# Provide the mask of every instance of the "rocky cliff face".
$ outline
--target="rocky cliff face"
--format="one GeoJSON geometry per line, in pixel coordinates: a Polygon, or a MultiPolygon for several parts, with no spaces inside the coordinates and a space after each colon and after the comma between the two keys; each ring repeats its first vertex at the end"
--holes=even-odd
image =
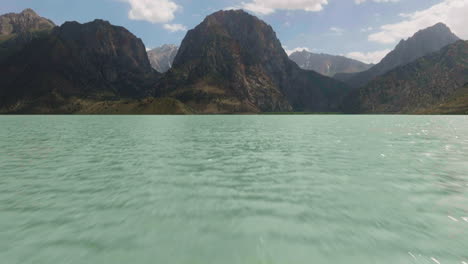
{"type": "Polygon", "coordinates": [[[423,30],[417,32],[409,39],[400,41],[396,48],[391,52],[378,64],[366,71],[353,75],[350,77],[340,78],[353,87],[362,87],[375,78],[399,66],[405,65],[419,58],[434,52],[438,51],[442,48],[459,40],[457,36],[453,34],[447,26],[439,22],[438,24],[423,30]]]}
{"type": "MultiPolygon", "coordinates": [[[[366,86],[354,92],[348,97],[347,104],[347,111],[357,113],[417,113],[436,108],[440,105],[447,104],[446,108],[458,101],[459,95],[460,91],[465,91],[464,85],[468,82],[468,41],[459,41],[446,47],[439,51],[423,57],[409,64],[397,68],[387,73],[371,82],[366,86]]],[[[465,99],[467,94],[460,94],[465,99]]],[[[466,101],[464,106],[468,105],[466,101]]],[[[457,109],[453,109],[455,113],[457,109]]]]}
{"type": "Polygon", "coordinates": [[[149,59],[152,66],[155,70],[161,73],[165,73],[166,72],[171,68],[176,55],[177,55],[178,50],[178,46],[174,45],[163,45],[163,46],[153,49],[147,52],[148,54],[149,59]]]}
{"type": "Polygon", "coordinates": [[[366,64],[362,62],[341,56],[336,56],[325,54],[317,54],[309,52],[304,50],[292,53],[289,57],[292,61],[296,62],[300,68],[307,70],[312,70],[317,72],[323,75],[331,77],[338,73],[352,73],[361,72],[367,70],[373,66],[373,64],[366,64]]]}
{"type": "Polygon", "coordinates": [[[18,14],[11,13],[0,16],[0,61],[23,48],[28,43],[35,38],[43,36],[49,33],[56,25],[50,20],[39,16],[31,9],[27,9],[18,14]]]}
{"type": "Polygon", "coordinates": [[[97,20],[82,25],[76,22],[67,22],[60,27],[55,28],[50,34],[42,38],[35,39],[19,52],[0,64],[0,105],[14,107],[25,108],[35,104],[47,104],[51,107],[67,102],[67,99],[75,97],[90,98],[127,97],[140,97],[153,94],[150,88],[154,83],[157,77],[149,62],[144,45],[141,40],[136,37],[124,28],[115,26],[105,21],[97,20]]]}
{"type": "Polygon", "coordinates": [[[332,111],[337,108],[341,99],[347,88],[344,84],[310,71],[301,70],[296,64],[289,59],[271,27],[257,18],[239,10],[234,10],[217,12],[209,16],[199,25],[194,29],[189,31],[184,39],[174,62],[173,68],[163,77],[157,88],[157,94],[174,96],[202,112],[216,112],[221,113],[232,112],[287,111],[332,111]]]}

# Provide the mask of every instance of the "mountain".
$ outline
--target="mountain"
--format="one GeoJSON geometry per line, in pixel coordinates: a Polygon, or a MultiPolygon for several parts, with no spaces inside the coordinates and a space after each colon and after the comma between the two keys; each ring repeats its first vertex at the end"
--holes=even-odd
{"type": "Polygon", "coordinates": [[[394,50],[384,57],[381,62],[368,70],[348,77],[338,76],[337,77],[353,87],[362,87],[375,78],[395,68],[409,63],[419,58],[439,50],[442,48],[459,40],[457,36],[453,34],[447,26],[441,23],[439,23],[431,27],[419,31],[407,40],[401,40],[394,50]]]}
{"type": "Polygon", "coordinates": [[[466,84],[468,83],[468,41],[459,41],[445,47],[441,50],[418,59],[413,62],[395,69],[379,77],[364,87],[350,94],[346,101],[345,108],[347,112],[360,113],[458,113],[466,111],[468,104],[468,96],[466,84]]]}
{"type": "Polygon", "coordinates": [[[19,52],[7,58],[4,62],[0,63],[0,105],[4,112],[70,112],[77,111],[75,98],[98,100],[113,98],[138,98],[152,95],[152,87],[159,75],[151,67],[143,42],[123,27],[113,26],[109,22],[98,20],[88,23],[66,22],[62,26],[54,28],[50,34],[33,40],[29,43],[19,52]]]}
{"type": "Polygon", "coordinates": [[[174,45],[163,45],[163,46],[153,49],[147,52],[151,64],[154,69],[161,73],[164,73],[169,70],[172,66],[174,59],[177,54],[178,50],[178,46],[174,45]]]}
{"type": "Polygon", "coordinates": [[[0,16],[0,61],[20,50],[33,39],[48,34],[56,25],[50,20],[39,16],[31,9],[26,9],[19,14],[13,13],[6,14],[0,16]]]}
{"type": "Polygon", "coordinates": [[[348,89],[345,84],[311,71],[302,70],[293,62],[289,59],[281,44],[272,28],[260,19],[240,10],[218,11],[209,16],[199,25],[188,32],[179,49],[172,68],[164,75],[156,88],[156,96],[171,96],[176,98],[202,113],[268,112],[299,111],[336,111],[348,89]]]}
{"type": "Polygon", "coordinates": [[[362,62],[344,57],[345,56],[337,56],[325,54],[318,54],[312,53],[305,50],[292,53],[289,57],[292,61],[296,62],[300,68],[307,70],[312,70],[317,72],[323,75],[331,77],[338,73],[350,73],[361,72],[367,70],[373,66],[373,64],[366,64],[362,62]]]}

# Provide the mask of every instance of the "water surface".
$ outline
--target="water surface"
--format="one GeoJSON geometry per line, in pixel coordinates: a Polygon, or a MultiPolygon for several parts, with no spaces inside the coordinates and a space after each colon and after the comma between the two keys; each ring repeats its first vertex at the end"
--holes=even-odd
{"type": "Polygon", "coordinates": [[[0,123],[0,262],[11,264],[93,263],[108,264],[144,264],[148,263],[181,264],[236,264],[383,263],[468,263],[468,117],[367,116],[2,116],[0,123]]]}

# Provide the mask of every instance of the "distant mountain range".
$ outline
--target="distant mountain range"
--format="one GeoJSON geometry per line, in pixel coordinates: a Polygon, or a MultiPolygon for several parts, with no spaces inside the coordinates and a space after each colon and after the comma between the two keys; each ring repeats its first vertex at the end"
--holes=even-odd
{"type": "Polygon", "coordinates": [[[375,65],[372,64],[366,64],[362,62],[341,56],[337,56],[326,54],[320,54],[312,53],[305,50],[292,53],[289,57],[292,61],[296,62],[297,65],[303,69],[308,70],[312,70],[317,72],[323,75],[331,77],[338,73],[352,73],[361,72],[367,70],[375,65]]]}
{"type": "Polygon", "coordinates": [[[67,22],[58,28],[53,22],[28,9],[20,13],[0,16],[0,113],[36,114],[41,113],[162,114],[289,112],[295,111],[316,112],[381,113],[466,113],[468,106],[467,41],[461,41],[442,23],[416,33],[413,37],[401,42],[377,66],[368,65],[342,57],[322,54],[297,53],[289,58],[272,28],[261,20],[240,10],[220,11],[209,16],[199,25],[188,32],[180,47],[167,45],[147,52],[141,40],[124,28],[99,20],[87,23],[67,22]],[[325,75],[334,75],[350,85],[325,75]],[[299,65],[313,70],[300,69],[299,65]]]}
{"type": "Polygon", "coordinates": [[[151,64],[154,69],[161,73],[165,73],[167,71],[171,68],[176,55],[177,55],[178,50],[178,46],[174,45],[167,45],[167,44],[160,47],[158,47],[147,52],[151,64]]]}
{"type": "MultiPolygon", "coordinates": [[[[335,76],[335,74],[348,73],[355,73],[365,71],[375,65],[373,64],[368,64],[342,56],[338,56],[326,54],[317,54],[305,50],[294,52],[288,57],[297,64],[301,68],[307,70],[312,70],[329,77],[335,76]]],[[[178,45],[166,44],[162,46],[148,51],[148,55],[153,68],[159,72],[163,73],[167,71],[171,68],[178,51],[178,45]]]]}

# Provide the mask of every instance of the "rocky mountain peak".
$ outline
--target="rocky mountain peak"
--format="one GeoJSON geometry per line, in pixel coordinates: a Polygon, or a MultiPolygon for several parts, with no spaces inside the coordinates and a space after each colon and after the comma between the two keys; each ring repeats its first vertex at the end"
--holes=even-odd
{"type": "Polygon", "coordinates": [[[382,61],[367,71],[357,74],[348,80],[347,81],[349,84],[355,87],[362,87],[375,78],[382,75],[399,66],[405,65],[417,59],[438,51],[444,47],[459,40],[459,39],[444,23],[437,23],[437,24],[417,32],[411,37],[405,40],[401,40],[394,50],[385,56],[382,61]]]}
{"type": "MultiPolygon", "coordinates": [[[[253,16],[242,10],[222,10],[206,17],[204,21],[194,29],[189,31],[186,37],[182,43],[177,56],[174,61],[174,65],[181,65],[180,58],[186,58],[191,56],[188,51],[193,52],[192,46],[195,41],[216,44],[215,38],[221,40],[225,40],[229,39],[237,47],[230,47],[245,60],[244,63],[251,64],[266,62],[266,59],[271,60],[273,56],[278,59],[283,64],[289,59],[282,46],[271,26],[254,16],[253,16]]],[[[211,52],[209,49],[199,50],[205,52],[211,52]]]]}
{"type": "Polygon", "coordinates": [[[51,20],[41,17],[32,9],[26,9],[19,13],[11,13],[0,16],[0,35],[5,35],[18,34],[30,32],[37,31],[52,29],[55,25],[51,20]]]}
{"type": "Polygon", "coordinates": [[[432,26],[418,31],[411,37],[405,40],[401,40],[397,46],[396,46],[395,50],[412,48],[410,49],[416,49],[422,47],[423,51],[428,50],[437,51],[444,46],[455,42],[460,39],[443,23],[438,23],[432,26]]]}
{"type": "Polygon", "coordinates": [[[422,30],[418,31],[415,35],[426,33],[430,33],[429,32],[437,34],[445,34],[457,37],[452,33],[452,32],[450,28],[445,24],[441,22],[439,22],[432,26],[422,30]]]}
{"type": "Polygon", "coordinates": [[[298,111],[328,111],[336,108],[337,102],[341,99],[339,93],[345,90],[346,85],[311,71],[302,70],[292,61],[288,57],[271,26],[258,18],[240,10],[228,10],[214,13],[205,18],[203,22],[187,33],[175,58],[173,67],[163,78],[157,87],[158,95],[168,96],[174,96],[201,112],[217,112],[221,113],[232,112],[290,111],[294,108],[298,111]]]}
{"type": "Polygon", "coordinates": [[[178,50],[178,46],[177,45],[169,44],[165,44],[160,47],[158,47],[148,51],[148,56],[151,64],[154,69],[161,73],[163,73],[169,70],[172,66],[174,59],[177,54],[178,50]]]}
{"type": "Polygon", "coordinates": [[[23,15],[28,16],[39,17],[37,13],[32,9],[31,8],[27,8],[25,9],[20,13],[23,15]]]}

